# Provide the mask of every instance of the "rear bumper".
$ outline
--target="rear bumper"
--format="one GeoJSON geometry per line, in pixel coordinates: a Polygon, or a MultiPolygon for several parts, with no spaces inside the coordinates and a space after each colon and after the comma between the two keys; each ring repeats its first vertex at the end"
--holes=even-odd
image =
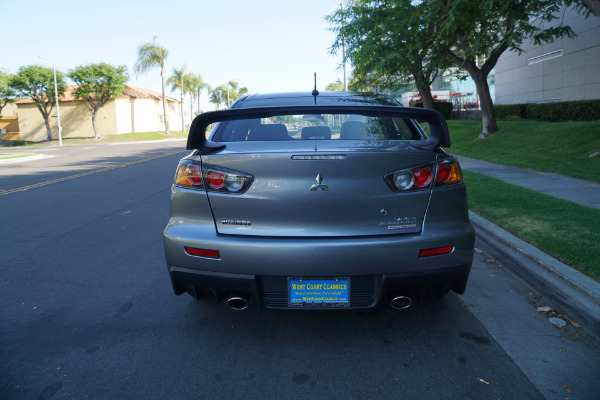
{"type": "MultiPolygon", "coordinates": [[[[471,266],[465,265],[456,267],[407,273],[377,275],[355,276],[351,277],[350,308],[372,308],[399,295],[415,298],[420,298],[427,294],[441,296],[450,290],[460,293],[464,292],[471,266]]],[[[215,298],[219,301],[234,295],[243,296],[256,302],[262,307],[281,309],[290,308],[288,304],[288,284],[287,277],[275,276],[261,276],[223,273],[194,270],[176,267],[170,267],[169,271],[175,293],[181,294],[186,292],[198,298],[208,295],[215,298]]]]}
{"type": "Polygon", "coordinates": [[[232,293],[244,294],[262,306],[270,308],[288,308],[287,277],[349,277],[351,281],[350,308],[374,308],[388,295],[398,294],[418,297],[428,292],[442,294],[450,290],[460,293],[464,292],[473,257],[474,231],[470,224],[453,222],[444,227],[437,226],[429,236],[426,230],[417,235],[403,235],[380,237],[348,238],[275,238],[216,235],[213,226],[187,223],[183,221],[171,220],[164,233],[165,256],[174,291],[177,295],[187,292],[197,297],[210,294],[219,299],[232,293]],[[187,255],[184,246],[220,251],[220,260],[187,255]],[[451,254],[419,258],[419,250],[454,245],[454,250],[451,254]]]}

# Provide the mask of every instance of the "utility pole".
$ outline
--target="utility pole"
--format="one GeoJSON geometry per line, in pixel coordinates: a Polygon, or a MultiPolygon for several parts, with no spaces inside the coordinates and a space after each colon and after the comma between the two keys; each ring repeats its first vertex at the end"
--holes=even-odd
{"type": "Polygon", "coordinates": [[[344,73],[343,83],[344,91],[348,91],[347,77],[346,60],[346,44],[344,30],[345,23],[344,16],[344,10],[343,1],[339,4],[341,5],[342,17],[342,37],[343,59],[343,75],[344,73]]]}
{"type": "Polygon", "coordinates": [[[57,84],[56,69],[54,63],[53,63],[48,59],[42,56],[38,57],[44,59],[54,66],[53,67],[53,71],[54,87],[56,106],[57,122],[58,128],[59,146],[62,146],[62,128],[60,120],[59,103],[57,84]]]}

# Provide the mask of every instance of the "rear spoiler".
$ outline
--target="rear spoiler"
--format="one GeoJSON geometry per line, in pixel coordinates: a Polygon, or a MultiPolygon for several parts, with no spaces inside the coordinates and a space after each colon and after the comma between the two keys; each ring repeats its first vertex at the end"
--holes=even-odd
{"type": "Polygon", "coordinates": [[[330,114],[355,114],[373,117],[383,117],[404,118],[425,121],[430,125],[431,136],[422,140],[411,142],[411,146],[420,149],[433,151],[439,147],[450,147],[450,141],[448,129],[445,119],[440,113],[434,110],[424,108],[389,106],[345,105],[315,105],[313,106],[294,106],[250,108],[232,109],[221,111],[208,112],[198,115],[191,124],[186,149],[191,150],[199,150],[204,153],[211,153],[225,148],[227,144],[208,141],[206,137],[206,130],[209,125],[219,122],[245,119],[264,118],[282,115],[330,114]]]}

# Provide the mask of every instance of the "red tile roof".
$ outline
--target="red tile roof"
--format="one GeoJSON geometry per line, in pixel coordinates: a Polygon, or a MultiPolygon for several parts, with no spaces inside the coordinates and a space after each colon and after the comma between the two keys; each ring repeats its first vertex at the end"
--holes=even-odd
{"type": "MultiPolygon", "coordinates": [[[[126,83],[124,93],[118,98],[141,98],[157,100],[162,100],[162,96],[160,93],[144,88],[127,84],[126,83]]],[[[64,102],[77,101],[74,96],[74,91],[77,85],[72,85],[67,87],[67,89],[63,95],[59,97],[60,102],[64,102]]],[[[16,104],[31,104],[35,102],[30,98],[23,98],[14,100],[16,104]]],[[[175,102],[179,103],[179,101],[167,96],[166,97],[167,102],[175,102]]]]}

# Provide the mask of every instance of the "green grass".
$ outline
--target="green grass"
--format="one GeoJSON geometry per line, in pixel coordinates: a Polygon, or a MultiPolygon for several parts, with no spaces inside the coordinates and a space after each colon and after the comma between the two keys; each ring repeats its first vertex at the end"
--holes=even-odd
{"type": "MultiPolygon", "coordinates": [[[[104,136],[97,140],[92,137],[63,138],[63,145],[79,145],[83,144],[87,145],[92,144],[116,143],[123,142],[146,141],[160,140],[170,138],[187,138],[188,134],[187,132],[184,133],[176,131],[171,131],[172,136],[167,136],[159,132],[141,132],[122,134],[104,136]]],[[[58,140],[55,139],[51,141],[38,142],[20,141],[13,141],[12,147],[18,146],[22,147],[41,146],[54,146],[58,145],[58,140]]]]}
{"type": "Polygon", "coordinates": [[[32,153],[0,153],[0,160],[5,159],[19,158],[24,157],[36,155],[32,153]]]}
{"type": "Polygon", "coordinates": [[[516,235],[547,253],[575,268],[594,279],[600,282],[600,263],[598,259],[598,244],[600,240],[600,210],[579,205],[507,183],[503,181],[470,171],[463,171],[467,189],[470,209],[516,235]]]}
{"type": "Polygon", "coordinates": [[[451,146],[448,150],[453,153],[487,161],[539,171],[555,173],[595,182],[600,182],[600,157],[589,157],[590,155],[600,151],[600,121],[582,122],[505,121],[498,121],[499,131],[484,140],[476,139],[481,131],[481,121],[448,121],[451,140],[451,146]]]}

